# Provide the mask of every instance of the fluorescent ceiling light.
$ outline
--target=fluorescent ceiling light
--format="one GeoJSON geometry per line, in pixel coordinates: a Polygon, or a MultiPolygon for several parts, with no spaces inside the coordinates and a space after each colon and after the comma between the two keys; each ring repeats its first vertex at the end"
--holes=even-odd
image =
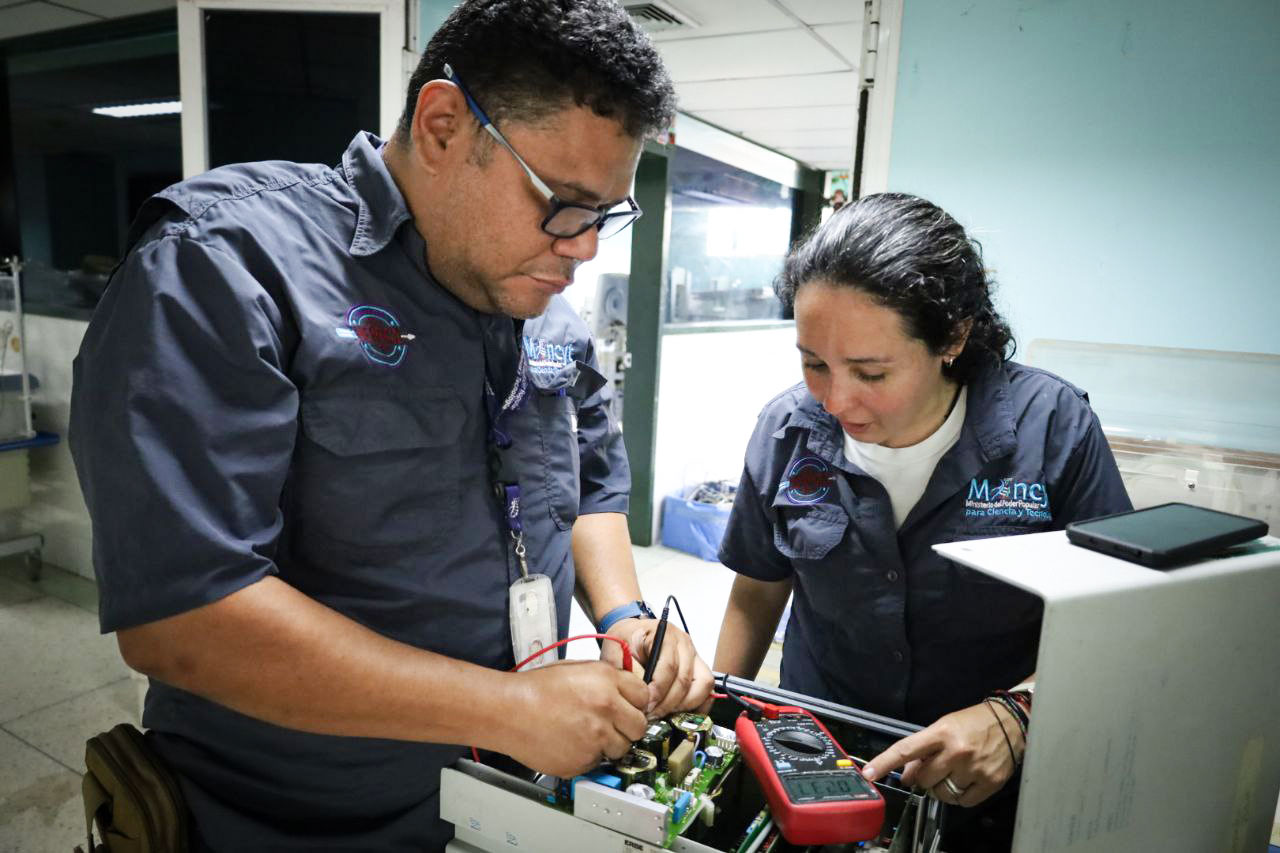
{"type": "Polygon", "coordinates": [[[138,104],[98,107],[93,109],[92,113],[119,118],[138,117],[177,114],[181,113],[181,101],[166,101],[138,104]]]}

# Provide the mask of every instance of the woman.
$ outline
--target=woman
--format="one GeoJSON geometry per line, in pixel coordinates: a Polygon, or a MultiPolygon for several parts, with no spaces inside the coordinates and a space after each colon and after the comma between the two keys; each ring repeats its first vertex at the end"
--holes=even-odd
{"type": "Polygon", "coordinates": [[[927,726],[870,761],[865,773],[872,779],[903,766],[904,783],[923,786],[944,802],[979,809],[952,818],[944,843],[949,851],[1007,848],[1011,841],[1014,786],[996,797],[1022,761],[1041,617],[1038,598],[943,559],[931,550],[936,543],[1061,529],[1071,521],[1132,509],[1111,453],[1085,393],[1051,374],[1011,362],[1012,332],[993,307],[979,248],[949,215],[926,200],[903,194],[879,194],[846,205],[788,257],[776,291],[794,311],[804,382],[773,399],[759,416],[719,558],[737,573],[714,658],[717,671],[754,678],[789,595],[795,593],[782,658],[781,687],[927,726]]]}

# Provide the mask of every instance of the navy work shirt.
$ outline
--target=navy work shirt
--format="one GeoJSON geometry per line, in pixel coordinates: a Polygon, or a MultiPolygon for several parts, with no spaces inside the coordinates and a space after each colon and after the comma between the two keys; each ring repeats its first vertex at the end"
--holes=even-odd
{"type": "MultiPolygon", "coordinates": [[[[520,476],[523,527],[528,548],[528,571],[550,575],[555,589],[560,636],[567,636],[574,583],[571,544],[571,526],[580,514],[629,511],[630,473],[620,426],[609,411],[613,392],[600,372],[591,334],[577,313],[562,296],[554,296],[542,315],[524,322],[520,338],[527,362],[532,394],[511,419],[516,441],[502,456],[514,458],[517,471],[532,471],[532,476],[520,476]]],[[[513,565],[511,579],[518,577],[517,567],[513,565]]]]}
{"type": "Polygon", "coordinates": [[[1037,597],[940,557],[931,548],[938,543],[1060,529],[1069,522],[1132,509],[1113,457],[1085,393],[1045,371],[1009,363],[986,369],[969,384],[966,419],[957,443],[940,459],[921,498],[897,530],[886,488],[845,458],[842,428],[800,384],[774,399],[763,409],[748,448],[744,471],[720,552],[721,562],[738,573],[763,581],[793,580],[794,598],[783,649],[781,687],[922,725],[1019,682],[1035,670],[1042,605],[1037,597]]]}
{"type": "MultiPolygon", "coordinates": [[[[92,522],[103,632],[138,625],[210,604],[271,574],[385,637],[448,656],[503,670],[512,665],[506,589],[518,573],[488,470],[485,363],[503,395],[513,382],[521,340],[512,319],[474,312],[435,282],[426,268],[426,247],[371,135],[354,138],[338,167],[271,162],[224,167],[172,187],[146,202],[133,229],[133,246],[111,280],[75,360],[70,441],[92,522]]],[[[317,735],[276,727],[153,679],[143,715],[152,743],[178,774],[205,844],[217,850],[437,850],[452,833],[438,817],[439,770],[464,752],[460,746],[317,735]]],[[[536,569],[553,576],[565,631],[573,576],[567,530],[578,513],[625,509],[629,484],[620,437],[598,409],[605,401],[592,382],[585,328],[567,319],[561,301],[540,336],[574,352],[554,376],[536,374],[533,398],[510,422],[515,439],[509,464],[525,490],[526,537],[536,569]],[[570,431],[569,406],[579,407],[577,438],[570,431]]]]}

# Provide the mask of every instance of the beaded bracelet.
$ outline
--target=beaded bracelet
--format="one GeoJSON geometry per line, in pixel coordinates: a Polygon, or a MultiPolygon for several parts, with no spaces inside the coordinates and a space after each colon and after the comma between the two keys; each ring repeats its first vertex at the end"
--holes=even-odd
{"type": "Polygon", "coordinates": [[[998,702],[1008,710],[1015,720],[1024,739],[1027,737],[1029,718],[1021,704],[1006,691],[997,691],[989,698],[998,702]]]}
{"type": "Polygon", "coordinates": [[[1025,713],[1029,715],[1031,708],[1032,698],[1030,694],[1023,692],[1001,691],[1006,695],[1013,699],[1023,708],[1025,713]]]}
{"type": "Polygon", "coordinates": [[[989,708],[996,719],[1006,743],[1013,765],[1015,769],[1020,766],[1020,762],[1013,749],[1012,744],[1004,725],[994,706],[991,699],[985,699],[984,703],[989,708]]]}
{"type": "Polygon", "coordinates": [[[992,696],[1000,698],[1012,706],[1016,707],[1018,716],[1028,721],[1031,707],[1031,701],[1028,695],[1020,692],[1016,693],[1005,690],[998,690],[993,692],[992,696]]]}

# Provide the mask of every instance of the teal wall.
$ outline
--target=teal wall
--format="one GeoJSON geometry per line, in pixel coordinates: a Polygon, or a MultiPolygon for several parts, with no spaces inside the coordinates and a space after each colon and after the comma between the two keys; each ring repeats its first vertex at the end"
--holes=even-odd
{"type": "Polygon", "coordinates": [[[1275,0],[1161,0],[905,0],[888,187],[928,197],[951,212],[979,238],[1000,286],[998,298],[1023,346],[1036,338],[1280,353],[1280,3],[1275,0]]]}
{"type": "Polygon", "coordinates": [[[423,51],[431,37],[458,3],[458,0],[419,0],[419,52],[423,51]]]}

